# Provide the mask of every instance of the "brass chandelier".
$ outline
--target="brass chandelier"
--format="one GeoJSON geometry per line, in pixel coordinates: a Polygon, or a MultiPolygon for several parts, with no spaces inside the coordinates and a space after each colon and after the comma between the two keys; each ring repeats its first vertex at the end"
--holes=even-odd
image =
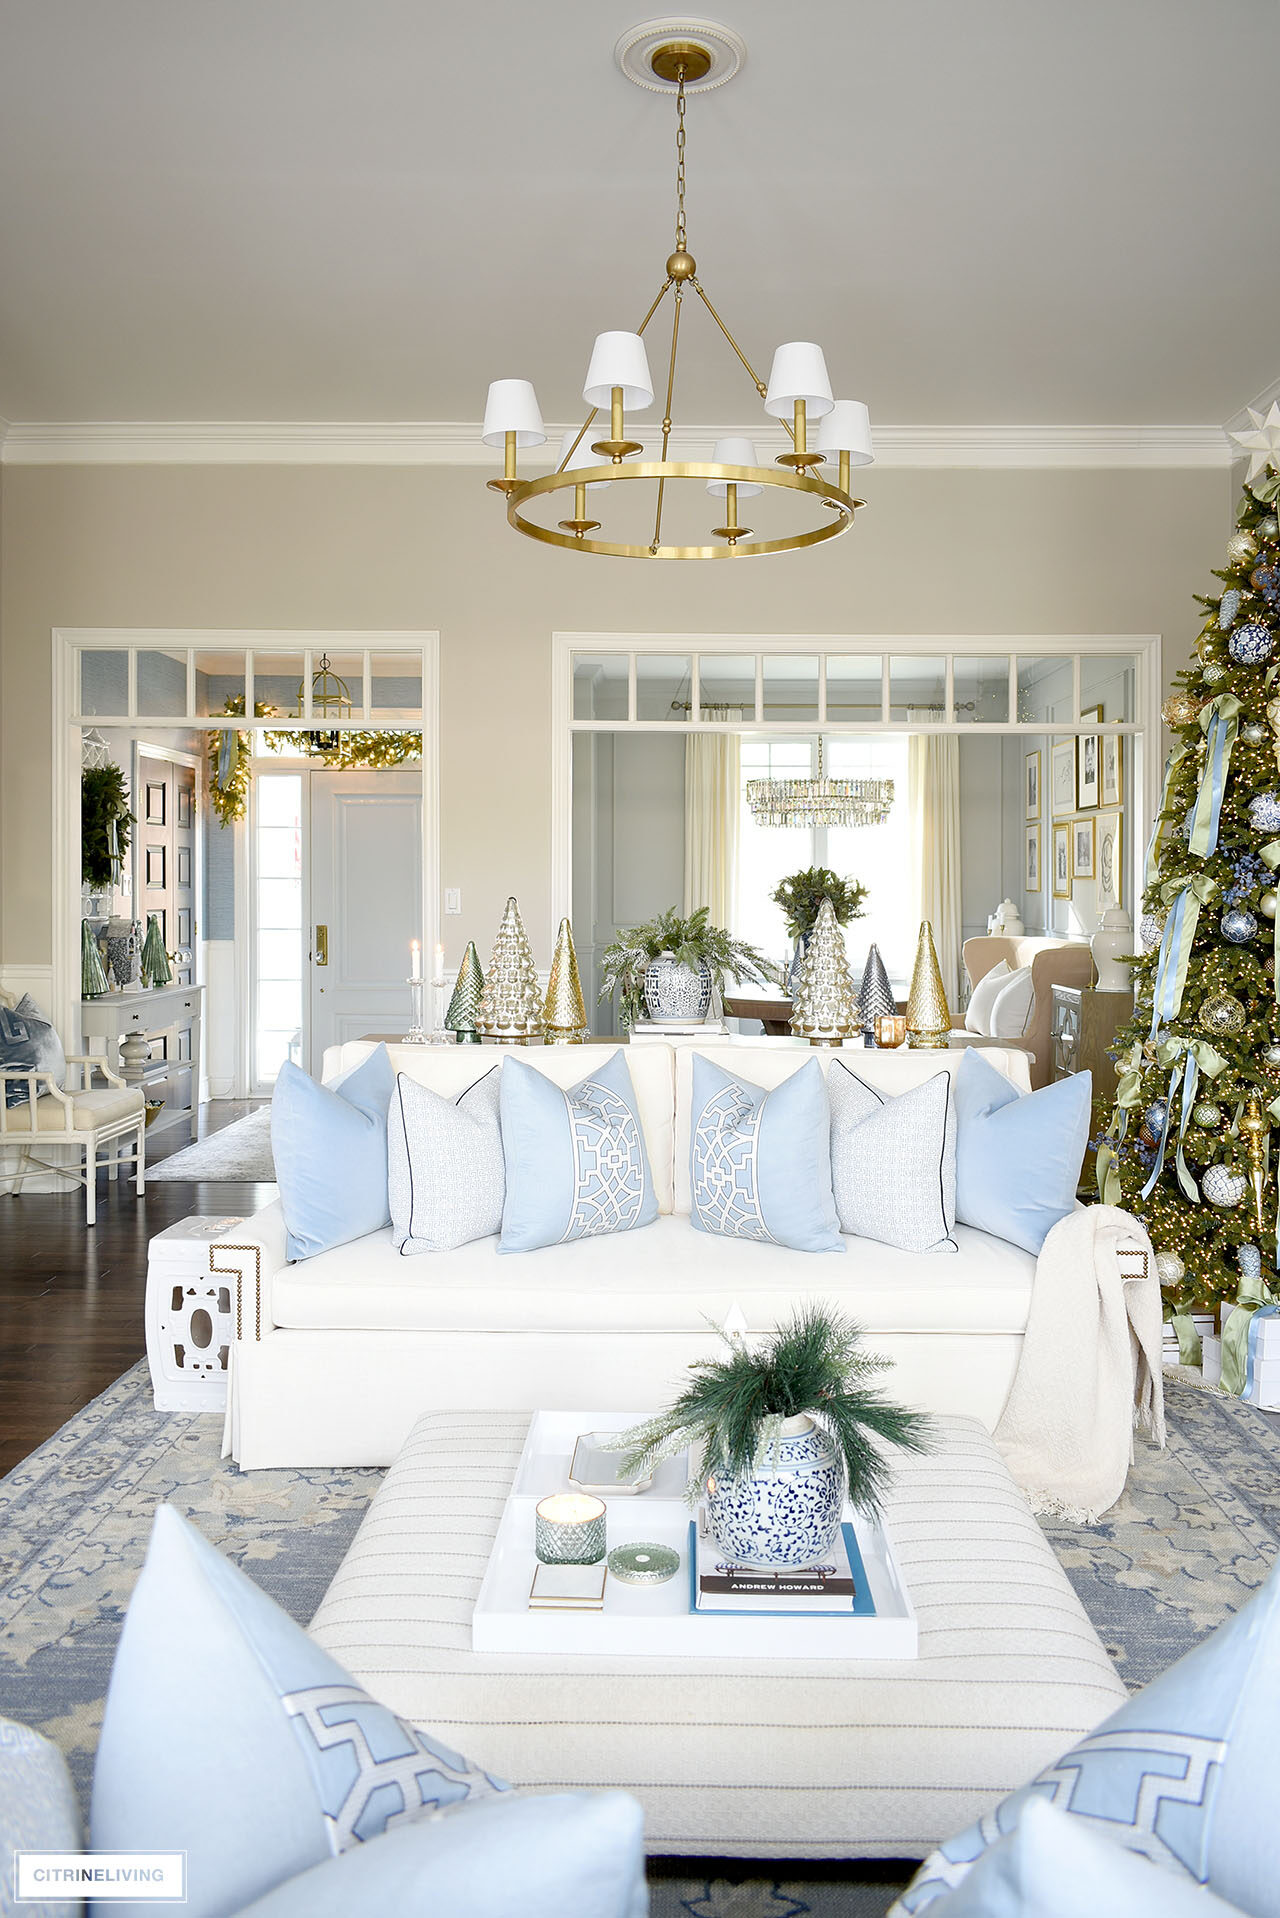
{"type": "Polygon", "coordinates": [[[882,825],[891,810],[895,791],[893,779],[837,779],[824,774],[823,739],[818,735],[816,777],[789,779],[754,779],[747,782],[747,800],[754,819],[765,827],[836,827],[882,825]]]}
{"type": "Polygon", "coordinates": [[[516,378],[495,381],[489,387],[482,434],[483,444],[504,450],[504,475],[487,483],[506,498],[509,525],[528,537],[566,550],[629,558],[702,559],[753,556],[814,546],[847,532],[862,501],[850,495],[850,469],[873,461],[868,410],[860,401],[834,399],[821,347],[809,342],[789,342],[775,349],[769,382],[763,383],[707,295],[687,246],[685,203],[685,88],[705,79],[717,54],[713,41],[689,29],[677,38],[654,37],[643,76],[622,61],[624,71],[652,90],[673,91],[676,99],[676,239],[660,289],[635,332],[604,332],[596,338],[582,395],[590,410],[581,428],[566,431],[554,472],[526,480],[517,474],[517,454],[547,440],[533,384],[516,378]],[[696,294],[751,380],[768,416],[782,422],[792,444],[772,465],[760,465],[752,439],[740,436],[716,440],[709,459],[669,460],[682,303],[689,287],[696,294]],[[660,460],[635,459],[644,445],[628,433],[627,416],[651,406],[655,394],[644,342],[645,331],[670,292],[672,313],[660,460]],[[615,481],[652,487],[652,535],[640,543],[595,535],[605,530],[587,503],[615,481]],[[699,481],[717,506],[709,516],[722,522],[709,528],[711,544],[680,544],[663,541],[663,522],[669,487],[699,481]],[[757,538],[740,517],[741,504],[771,489],[813,508],[813,523],[781,537],[757,538]],[[573,516],[548,525],[526,511],[547,495],[573,492],[573,516]],[[594,421],[607,408],[608,435],[588,440],[594,421]],[[816,445],[809,445],[809,427],[816,421],[816,445]]]}

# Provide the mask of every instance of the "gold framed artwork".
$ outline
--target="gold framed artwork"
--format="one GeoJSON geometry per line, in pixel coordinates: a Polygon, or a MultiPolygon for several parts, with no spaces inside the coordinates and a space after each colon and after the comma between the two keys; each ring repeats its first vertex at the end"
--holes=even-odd
{"type": "Polygon", "coordinates": [[[1050,757],[1051,787],[1051,809],[1054,817],[1076,810],[1076,742],[1074,737],[1053,742],[1050,757]]]}
{"type": "Polygon", "coordinates": [[[1024,755],[1024,819],[1029,820],[1039,820],[1041,812],[1041,785],[1042,753],[1037,749],[1024,755]]]}
{"type": "Polygon", "coordinates": [[[1066,824],[1052,828],[1052,897],[1060,899],[1070,899],[1072,890],[1071,877],[1071,829],[1066,824]]]}
{"type": "Polygon", "coordinates": [[[1123,882],[1122,848],[1123,844],[1123,818],[1119,811],[1099,813],[1096,823],[1096,907],[1099,912],[1123,905],[1123,882]]]}
{"type": "Polygon", "coordinates": [[[1072,879],[1095,879],[1095,819],[1075,819],[1071,824],[1072,847],[1071,854],[1072,879]]]}
{"type": "Polygon", "coordinates": [[[1106,808],[1119,808],[1122,803],[1123,760],[1123,735],[1103,735],[1101,741],[1100,806],[1106,808]]]}
{"type": "Polygon", "coordinates": [[[1029,893],[1039,893],[1042,889],[1041,858],[1041,829],[1038,823],[1025,827],[1024,890],[1029,893]]]}

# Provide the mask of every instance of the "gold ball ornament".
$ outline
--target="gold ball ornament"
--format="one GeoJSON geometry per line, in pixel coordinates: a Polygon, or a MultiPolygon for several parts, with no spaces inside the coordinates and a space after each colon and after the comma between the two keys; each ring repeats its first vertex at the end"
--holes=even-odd
{"type": "Polygon", "coordinates": [[[1280,897],[1275,889],[1269,888],[1261,893],[1258,904],[1259,911],[1263,917],[1271,920],[1275,918],[1280,897]]]}
{"type": "Polygon", "coordinates": [[[1220,643],[1218,638],[1211,633],[1205,633],[1199,639],[1196,644],[1197,656],[1204,665],[1220,656],[1220,643]]]}
{"type": "Polygon", "coordinates": [[[1239,999],[1228,993],[1216,993],[1204,1001],[1199,1014],[1199,1023],[1204,1031],[1215,1037],[1230,1037],[1240,1032],[1246,1023],[1245,1008],[1239,999]]]}
{"type": "Polygon", "coordinates": [[[1180,1256],[1174,1252],[1167,1250],[1160,1250],[1155,1253],[1155,1266],[1159,1283],[1162,1288],[1169,1289],[1176,1287],[1185,1275],[1186,1267],[1180,1256]]]}
{"type": "Polygon", "coordinates": [[[1242,530],[1232,535],[1228,541],[1226,550],[1228,561],[1231,565],[1240,565],[1253,558],[1257,552],[1257,545],[1251,534],[1242,530]]]}
{"type": "MultiPolygon", "coordinates": [[[[1180,727],[1194,723],[1198,717],[1201,703],[1188,691],[1181,689],[1170,695],[1164,702],[1161,709],[1162,718],[1169,727],[1180,727]]],[[[1277,704],[1280,708],[1280,700],[1277,704]]]]}

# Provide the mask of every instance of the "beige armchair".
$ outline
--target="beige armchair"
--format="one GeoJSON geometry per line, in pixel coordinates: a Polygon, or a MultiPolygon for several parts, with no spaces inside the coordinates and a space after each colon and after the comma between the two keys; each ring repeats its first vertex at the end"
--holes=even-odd
{"type": "Polygon", "coordinates": [[[96,1175],[100,1150],[109,1146],[114,1148],[107,1162],[110,1180],[118,1175],[120,1141],[133,1139],[132,1166],[138,1194],[145,1192],[145,1099],[141,1090],[131,1087],[99,1057],[72,1055],[67,1058],[69,1080],[79,1068],[81,1087],[59,1088],[48,1072],[18,1068],[0,1068],[0,1147],[17,1151],[17,1167],[1,1176],[11,1179],[10,1192],[15,1197],[31,1173],[44,1170],[72,1178],[86,1190],[86,1224],[96,1223],[96,1175]],[[84,1171],[71,1164],[50,1162],[37,1158],[30,1149],[34,1140],[41,1144],[83,1148],[84,1171]],[[26,1084],[27,1101],[9,1107],[6,1091],[10,1083],[26,1084]],[[103,1088],[92,1085],[95,1070],[108,1082],[103,1088]]]}
{"type": "Polygon", "coordinates": [[[1030,966],[1033,992],[1031,1010],[1020,1042],[1032,1052],[1031,1077],[1033,1089],[1048,1084],[1052,1078],[1051,1033],[1053,986],[1089,987],[1095,974],[1089,944],[1034,936],[1012,937],[993,935],[970,938],[963,943],[963,958],[971,989],[1000,961],[1006,961],[1011,971],[1030,966]]]}

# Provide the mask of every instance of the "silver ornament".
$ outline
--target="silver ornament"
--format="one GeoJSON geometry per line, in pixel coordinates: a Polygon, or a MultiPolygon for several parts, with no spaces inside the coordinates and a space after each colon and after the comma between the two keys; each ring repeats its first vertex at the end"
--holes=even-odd
{"type": "Polygon", "coordinates": [[[1245,1242],[1237,1248],[1237,1264],[1242,1276],[1247,1279],[1256,1280],[1260,1279],[1262,1270],[1262,1258],[1260,1249],[1255,1243],[1245,1242]]]}
{"type": "Polygon", "coordinates": [[[1221,1106],[1214,1102],[1204,1101],[1196,1104],[1193,1109],[1192,1116],[1193,1123],[1197,1126],[1208,1129],[1214,1129],[1222,1124],[1224,1114],[1221,1106]]]}
{"type": "Polygon", "coordinates": [[[1147,913],[1141,916],[1139,924],[1139,935],[1144,951],[1150,952],[1158,947],[1162,939],[1165,920],[1165,915],[1147,913]]]}
{"type": "Polygon", "coordinates": [[[1280,1044],[1272,1044],[1263,1049],[1263,1062],[1272,1067],[1280,1066],[1280,1044]]]}
{"type": "Polygon", "coordinates": [[[1164,1130],[1168,1114],[1167,1100],[1157,1099],[1143,1113],[1143,1121],[1149,1131],[1157,1139],[1164,1130]]]}
{"type": "Polygon", "coordinates": [[[1223,938],[1234,944],[1243,944],[1251,940],[1258,930],[1258,921],[1253,913],[1245,909],[1237,907],[1230,909],[1221,916],[1220,928],[1223,938]]]}
{"type": "Polygon", "coordinates": [[[1253,830],[1261,832],[1274,832],[1280,829],[1280,800],[1275,793],[1267,792],[1256,795],[1250,802],[1248,810],[1249,823],[1253,830]]]}
{"type": "Polygon", "coordinates": [[[1257,547],[1252,535],[1244,531],[1238,531],[1229,538],[1226,550],[1229,563],[1233,565],[1242,564],[1256,555],[1257,547]]]}
{"type": "Polygon", "coordinates": [[[1264,517],[1259,523],[1256,529],[1257,536],[1265,540],[1274,540],[1280,533],[1280,522],[1273,513],[1264,517]]]}
{"type": "Polygon", "coordinates": [[[1245,1175],[1234,1171],[1222,1163],[1216,1163],[1206,1168],[1201,1181],[1203,1195],[1209,1203],[1224,1210],[1233,1208],[1241,1202],[1247,1189],[1248,1181],[1245,1175]]]}
{"type": "Polygon", "coordinates": [[[1228,631],[1238,614],[1243,595],[1239,589],[1232,588],[1222,594],[1219,610],[1218,624],[1221,631],[1228,631]]]}
{"type": "Polygon", "coordinates": [[[1271,921],[1275,918],[1278,904],[1280,900],[1275,889],[1267,888],[1261,894],[1258,902],[1261,915],[1271,921]]]}
{"type": "Polygon", "coordinates": [[[1219,662],[1212,662],[1204,667],[1201,674],[1203,683],[1210,686],[1219,684],[1229,677],[1229,669],[1226,665],[1219,662]]]}
{"type": "Polygon", "coordinates": [[[1260,721],[1252,720],[1240,725],[1239,736],[1242,741],[1251,744],[1259,744],[1264,742],[1267,736],[1267,729],[1260,721]]]}
{"type": "Polygon", "coordinates": [[[1156,1275],[1162,1288],[1172,1288],[1177,1286],[1185,1274],[1185,1265],[1180,1256],[1170,1250],[1156,1251],[1155,1258],[1156,1275]]]}
{"type": "Polygon", "coordinates": [[[1264,663],[1271,655],[1274,649],[1274,635],[1269,627],[1258,621],[1252,620],[1236,628],[1231,633],[1228,642],[1228,650],[1232,658],[1240,664],[1253,665],[1264,663]]]}
{"type": "Polygon", "coordinates": [[[1241,1032],[1246,1022],[1246,1011],[1240,1000],[1227,993],[1218,993],[1205,1000],[1200,1013],[1200,1024],[1205,1031],[1214,1036],[1229,1037],[1241,1032]]]}

